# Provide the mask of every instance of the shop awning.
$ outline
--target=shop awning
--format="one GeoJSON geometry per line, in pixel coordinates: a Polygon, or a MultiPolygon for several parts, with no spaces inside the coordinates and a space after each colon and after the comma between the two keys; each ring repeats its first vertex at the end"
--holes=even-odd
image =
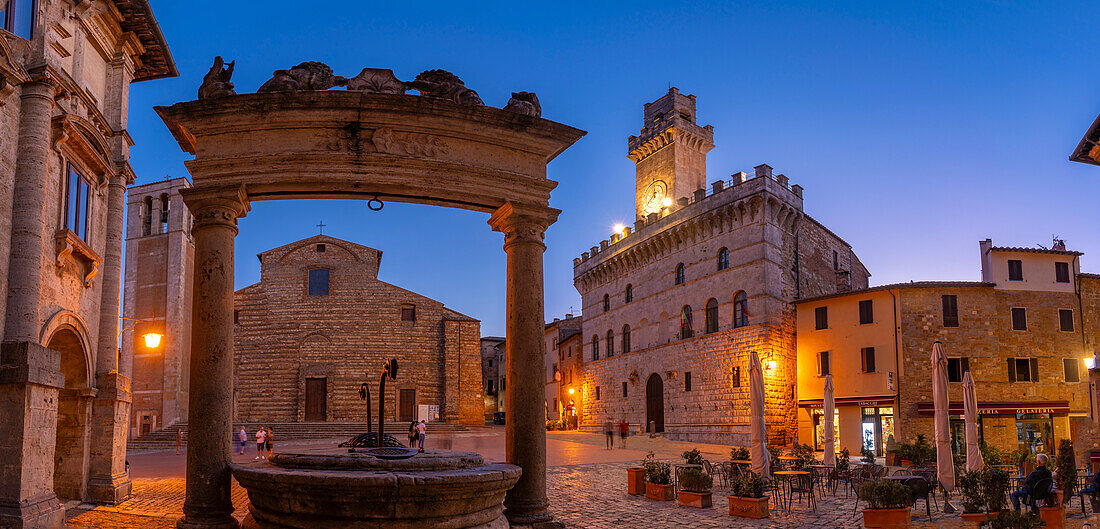
{"type": "MultiPolygon", "coordinates": [[[[993,402],[987,401],[977,403],[979,415],[1002,415],[1059,413],[1070,413],[1069,401],[1008,402],[993,402]]],[[[930,416],[934,415],[933,402],[922,402],[917,404],[918,415],[930,416]]],[[[949,408],[949,414],[963,414],[963,408],[962,401],[950,401],[949,408]]]]}
{"type": "MultiPolygon", "coordinates": [[[[834,398],[835,406],[893,406],[895,397],[892,395],[881,395],[879,396],[841,397],[834,398]]],[[[823,408],[823,399],[808,399],[799,401],[799,407],[804,408],[823,408]]]]}

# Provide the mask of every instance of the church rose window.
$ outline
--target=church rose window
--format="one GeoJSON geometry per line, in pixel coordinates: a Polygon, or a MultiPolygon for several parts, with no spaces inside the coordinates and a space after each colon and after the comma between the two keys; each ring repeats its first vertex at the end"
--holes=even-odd
{"type": "Polygon", "coordinates": [[[313,296],[325,296],[329,295],[329,279],[330,271],[327,269],[313,269],[308,272],[308,295],[313,296]]]}

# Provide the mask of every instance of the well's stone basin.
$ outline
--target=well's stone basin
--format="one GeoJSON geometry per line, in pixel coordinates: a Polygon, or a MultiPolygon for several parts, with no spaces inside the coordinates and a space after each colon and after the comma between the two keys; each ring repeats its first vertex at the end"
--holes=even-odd
{"type": "Polygon", "coordinates": [[[485,462],[478,453],[443,450],[430,450],[405,460],[385,460],[360,452],[351,453],[345,448],[324,448],[279,454],[271,459],[230,465],[234,476],[247,491],[251,505],[249,514],[244,523],[246,529],[428,528],[449,529],[507,529],[508,523],[502,516],[504,495],[520,477],[521,469],[515,465],[485,462]]]}

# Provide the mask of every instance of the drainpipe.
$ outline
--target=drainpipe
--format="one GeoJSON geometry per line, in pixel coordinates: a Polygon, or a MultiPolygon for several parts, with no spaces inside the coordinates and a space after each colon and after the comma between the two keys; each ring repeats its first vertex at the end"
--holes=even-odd
{"type": "MultiPolygon", "coordinates": [[[[892,289],[887,290],[892,297],[893,309],[892,315],[894,332],[895,366],[896,371],[895,382],[895,388],[901,387],[901,368],[899,348],[898,317],[897,298],[892,289]]],[[[900,422],[896,420],[900,417],[900,405],[899,390],[895,389],[895,399],[896,403],[895,408],[895,440],[899,437],[897,434],[897,427],[900,422]]]]}

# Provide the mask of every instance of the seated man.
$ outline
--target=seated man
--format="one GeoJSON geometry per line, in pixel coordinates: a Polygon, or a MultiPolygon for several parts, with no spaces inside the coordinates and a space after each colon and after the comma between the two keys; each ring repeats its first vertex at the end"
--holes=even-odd
{"type": "Polygon", "coordinates": [[[1028,475],[1022,488],[1010,494],[1015,510],[1019,511],[1021,498],[1034,496],[1033,492],[1039,493],[1044,496],[1050,491],[1034,491],[1033,489],[1040,481],[1053,479],[1051,471],[1047,468],[1048,458],[1046,454],[1040,453],[1036,455],[1036,463],[1037,467],[1028,475]]]}

